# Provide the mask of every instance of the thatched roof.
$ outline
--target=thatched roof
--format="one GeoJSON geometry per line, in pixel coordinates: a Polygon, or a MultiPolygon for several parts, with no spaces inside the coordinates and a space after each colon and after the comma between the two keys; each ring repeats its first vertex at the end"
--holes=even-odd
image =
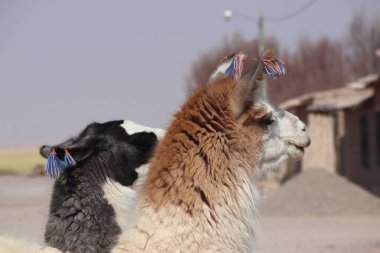
{"type": "Polygon", "coordinates": [[[280,104],[280,107],[286,109],[292,109],[300,107],[305,107],[309,111],[323,111],[325,112],[348,108],[353,108],[359,105],[370,98],[375,94],[375,87],[378,85],[380,88],[380,77],[376,74],[372,74],[359,79],[356,81],[348,84],[344,87],[316,92],[309,93],[286,101],[280,104]]]}

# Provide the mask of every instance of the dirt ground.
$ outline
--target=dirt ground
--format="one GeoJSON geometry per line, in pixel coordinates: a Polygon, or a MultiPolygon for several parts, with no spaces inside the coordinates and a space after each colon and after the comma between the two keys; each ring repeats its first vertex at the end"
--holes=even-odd
{"type": "MultiPolygon", "coordinates": [[[[262,214],[258,231],[258,247],[261,253],[269,253],[380,253],[380,216],[361,215],[329,216],[275,216],[262,214]]],[[[42,242],[44,226],[46,220],[52,181],[44,177],[37,177],[31,178],[23,176],[0,176],[0,235],[10,235],[36,242],[42,242]]],[[[261,201],[268,201],[269,197],[261,201]]]]}

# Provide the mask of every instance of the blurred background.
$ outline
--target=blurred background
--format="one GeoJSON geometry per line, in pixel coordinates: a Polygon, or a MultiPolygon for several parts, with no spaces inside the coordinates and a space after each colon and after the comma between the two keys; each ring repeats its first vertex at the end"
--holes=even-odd
{"type": "Polygon", "coordinates": [[[165,128],[179,105],[198,87],[204,84],[215,67],[225,56],[237,51],[247,52],[250,58],[257,57],[262,47],[275,49],[278,56],[286,62],[287,74],[284,79],[268,82],[268,95],[274,103],[296,114],[307,124],[312,143],[301,162],[285,164],[279,171],[264,178],[259,184],[263,197],[261,208],[261,231],[258,236],[258,248],[265,252],[380,252],[380,14],[380,2],[376,0],[335,0],[199,1],[55,1],[0,1],[0,235],[5,233],[41,242],[46,217],[52,181],[41,175],[45,161],[38,155],[38,147],[44,144],[55,144],[81,131],[88,123],[119,119],[129,119],[148,126],[165,128]]]}

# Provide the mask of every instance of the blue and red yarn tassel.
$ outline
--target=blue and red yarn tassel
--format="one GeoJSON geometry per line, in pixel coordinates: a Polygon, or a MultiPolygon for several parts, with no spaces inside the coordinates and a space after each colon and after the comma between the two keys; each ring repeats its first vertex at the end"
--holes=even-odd
{"type": "Polygon", "coordinates": [[[45,171],[46,175],[52,178],[55,178],[59,176],[59,174],[63,173],[66,168],[71,167],[76,165],[76,163],[72,156],[70,154],[67,148],[64,148],[65,155],[64,158],[64,162],[61,161],[57,155],[56,150],[55,148],[52,148],[51,152],[47,159],[47,162],[45,167],[45,171]]]}
{"type": "Polygon", "coordinates": [[[286,75],[285,63],[284,61],[278,58],[273,56],[273,54],[271,50],[265,50],[263,54],[263,55],[262,59],[254,59],[254,60],[263,62],[264,66],[265,73],[270,77],[274,79],[281,78],[282,78],[286,75]]]}
{"type": "Polygon", "coordinates": [[[47,161],[45,168],[46,175],[47,175],[52,178],[56,178],[59,174],[60,173],[64,171],[64,165],[61,160],[57,157],[56,149],[54,147],[51,151],[50,155],[48,156],[47,161]]]}
{"type": "Polygon", "coordinates": [[[64,158],[64,162],[65,168],[71,167],[76,165],[76,163],[72,156],[70,154],[67,148],[64,148],[65,155],[64,158]]]}
{"type": "Polygon", "coordinates": [[[225,74],[231,76],[235,79],[239,79],[242,73],[243,69],[243,61],[245,60],[246,56],[246,54],[242,53],[236,53],[232,58],[232,60],[230,64],[227,69],[226,68],[225,74]]]}

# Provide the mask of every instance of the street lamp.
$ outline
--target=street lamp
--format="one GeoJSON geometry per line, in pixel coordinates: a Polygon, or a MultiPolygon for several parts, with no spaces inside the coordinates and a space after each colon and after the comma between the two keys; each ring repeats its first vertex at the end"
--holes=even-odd
{"type": "Polygon", "coordinates": [[[258,11],[257,20],[251,17],[240,14],[235,12],[234,14],[231,10],[227,9],[228,10],[225,10],[223,15],[226,22],[228,22],[233,18],[231,17],[235,16],[246,21],[257,24],[258,25],[259,35],[259,52],[261,53],[264,51],[265,47],[264,25],[264,20],[263,15],[261,10],[258,11]]]}
{"type": "MultiPolygon", "coordinates": [[[[261,10],[259,10],[258,13],[257,20],[256,20],[251,17],[243,15],[238,13],[234,13],[234,17],[235,16],[241,19],[248,21],[252,23],[256,23],[258,25],[259,35],[259,52],[260,54],[264,52],[265,48],[264,24],[264,18],[261,10]]],[[[232,11],[228,9],[224,11],[224,18],[226,22],[229,22],[232,18],[233,14],[232,11]]],[[[265,77],[264,76],[263,89],[263,94],[266,98],[267,94],[267,82],[265,77]]]]}
{"type": "Polygon", "coordinates": [[[230,10],[225,10],[224,13],[224,18],[226,22],[230,21],[230,20],[232,17],[232,11],[230,10]]]}

